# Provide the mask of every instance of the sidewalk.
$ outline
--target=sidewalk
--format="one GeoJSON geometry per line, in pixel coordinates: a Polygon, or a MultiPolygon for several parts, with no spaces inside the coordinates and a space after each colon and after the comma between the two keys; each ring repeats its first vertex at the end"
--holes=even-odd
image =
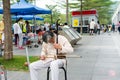
{"type": "MultiPolygon", "coordinates": [[[[119,80],[120,78],[120,59],[120,52],[119,54],[120,48],[120,43],[117,42],[120,40],[120,35],[116,34],[117,33],[109,35],[108,33],[104,33],[106,34],[91,36],[87,35],[83,36],[82,40],[78,42],[78,44],[74,46],[75,51],[74,53],[78,55],[82,56],[82,58],[68,58],[68,73],[67,71],[68,76],[68,80],[119,80]]],[[[29,72],[10,71],[8,71],[8,72],[8,80],[30,80],[30,77],[29,72]]],[[[35,48],[29,49],[29,55],[39,55],[40,53],[41,47],[37,48],[35,48]]],[[[14,48],[14,55],[25,55],[25,50],[17,50],[17,48],[14,48]]],[[[46,74],[47,76],[46,70],[42,70],[40,76],[39,80],[46,80],[46,74]]],[[[59,80],[64,80],[64,76],[62,71],[60,71],[60,78],[63,78],[59,80]]]]}
{"type": "MultiPolygon", "coordinates": [[[[32,56],[39,56],[41,51],[41,46],[40,44],[38,48],[32,47],[34,48],[27,48],[28,50],[29,55],[32,56]]],[[[21,49],[23,50],[19,49],[17,48],[19,47],[13,47],[13,51],[14,55],[26,55],[26,49],[21,49]]],[[[26,46],[23,47],[26,48],[26,46]]]]}

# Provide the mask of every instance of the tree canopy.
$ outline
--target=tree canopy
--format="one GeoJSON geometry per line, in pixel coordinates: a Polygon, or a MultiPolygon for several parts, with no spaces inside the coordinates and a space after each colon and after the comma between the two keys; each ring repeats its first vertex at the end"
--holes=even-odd
{"type": "MultiPolygon", "coordinates": [[[[82,10],[85,10],[96,9],[98,13],[100,22],[104,24],[109,23],[111,18],[111,12],[110,14],[111,9],[111,5],[112,5],[116,2],[112,2],[111,0],[82,0],[82,10]]],[[[81,0],[75,0],[78,2],[70,2],[69,5],[70,9],[73,9],[80,10],[81,2],[81,0]]],[[[61,5],[65,7],[66,2],[65,4],[64,2],[64,6],[63,4],[61,5]]]]}

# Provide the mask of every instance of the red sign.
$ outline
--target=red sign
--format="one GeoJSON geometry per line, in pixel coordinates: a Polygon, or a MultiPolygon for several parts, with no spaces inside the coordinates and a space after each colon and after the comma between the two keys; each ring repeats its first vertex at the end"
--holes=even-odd
{"type": "MultiPolygon", "coordinates": [[[[82,15],[89,15],[93,14],[96,15],[97,13],[97,11],[95,10],[84,10],[83,12],[82,10],[82,15]]],[[[81,15],[81,12],[79,11],[73,11],[72,13],[72,17],[73,16],[81,15]]]]}

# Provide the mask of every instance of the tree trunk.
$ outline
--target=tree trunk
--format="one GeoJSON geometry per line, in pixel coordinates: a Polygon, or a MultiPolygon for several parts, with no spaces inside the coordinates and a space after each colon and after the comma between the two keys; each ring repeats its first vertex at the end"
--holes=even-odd
{"type": "Polygon", "coordinates": [[[53,20],[52,9],[51,10],[51,26],[53,24],[53,20]]]}
{"type": "Polygon", "coordinates": [[[12,37],[11,23],[10,7],[10,0],[3,0],[3,6],[4,14],[3,12],[4,24],[4,32],[5,36],[4,45],[4,59],[7,60],[8,60],[13,58],[13,50],[12,37]]]}
{"type": "Polygon", "coordinates": [[[81,15],[80,13],[81,21],[81,25],[80,30],[81,36],[83,32],[82,33],[83,29],[82,31],[83,27],[83,23],[82,12],[82,0],[80,2],[81,6],[80,4],[81,15]]]}
{"type": "Polygon", "coordinates": [[[66,21],[69,25],[69,21],[68,12],[69,12],[68,5],[68,0],[66,0],[66,21]]]}

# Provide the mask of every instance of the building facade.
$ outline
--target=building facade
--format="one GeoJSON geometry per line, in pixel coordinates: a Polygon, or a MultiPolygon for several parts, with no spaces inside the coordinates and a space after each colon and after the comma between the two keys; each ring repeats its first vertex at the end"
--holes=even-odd
{"type": "Polygon", "coordinates": [[[72,27],[76,28],[79,33],[80,31],[80,29],[81,25],[82,25],[82,32],[84,33],[88,32],[88,28],[91,20],[94,19],[95,22],[99,21],[98,20],[98,15],[96,10],[84,10],[83,12],[82,10],[82,14],[80,11],[73,11],[72,14],[72,27]],[[80,23],[82,22],[82,24],[80,23]],[[81,15],[82,15],[82,16],[81,17],[81,15]],[[81,20],[82,18],[82,21],[81,20]]]}

